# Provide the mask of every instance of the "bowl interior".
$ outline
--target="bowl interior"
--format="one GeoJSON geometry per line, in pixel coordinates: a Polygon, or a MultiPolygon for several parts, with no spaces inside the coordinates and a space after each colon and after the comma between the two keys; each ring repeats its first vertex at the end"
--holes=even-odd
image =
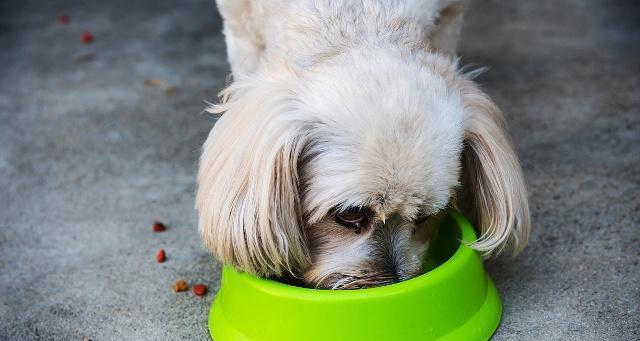
{"type": "Polygon", "coordinates": [[[460,246],[462,235],[460,228],[447,228],[445,224],[441,224],[436,232],[435,238],[430,242],[428,251],[422,266],[424,274],[428,273],[444,263],[454,255],[460,246]]]}

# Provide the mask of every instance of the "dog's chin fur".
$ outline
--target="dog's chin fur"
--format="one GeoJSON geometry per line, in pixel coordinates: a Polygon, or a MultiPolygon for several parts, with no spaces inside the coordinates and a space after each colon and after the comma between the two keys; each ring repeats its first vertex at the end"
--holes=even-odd
{"type": "MultiPolygon", "coordinates": [[[[520,251],[529,235],[529,212],[521,168],[503,129],[501,112],[458,66],[455,59],[428,44],[430,34],[447,29],[437,26],[437,13],[417,21],[400,1],[384,4],[373,1],[346,2],[300,2],[295,5],[280,4],[277,13],[298,13],[273,36],[302,39],[304,43],[279,42],[266,34],[276,29],[267,25],[257,30],[261,56],[234,62],[232,49],[242,30],[233,27],[233,5],[220,0],[235,81],[222,92],[223,101],[208,110],[223,113],[204,144],[198,177],[197,205],[202,238],[217,258],[240,269],[264,277],[292,276],[302,279],[306,286],[337,289],[353,289],[394,283],[419,275],[422,260],[434,227],[445,208],[456,205],[475,220],[482,237],[472,246],[487,254],[498,253],[507,245],[520,251]],[[351,208],[365,208],[369,214],[366,225],[356,231],[337,221],[336,215],[351,208]]],[[[262,16],[276,5],[238,1],[253,10],[262,5],[262,16]]]]}

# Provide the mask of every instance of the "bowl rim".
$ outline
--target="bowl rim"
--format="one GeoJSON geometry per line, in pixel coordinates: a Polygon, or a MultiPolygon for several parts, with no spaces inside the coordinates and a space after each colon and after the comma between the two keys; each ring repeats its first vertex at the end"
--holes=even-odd
{"type": "MultiPolygon", "coordinates": [[[[340,300],[347,299],[351,300],[379,298],[397,295],[410,291],[418,290],[435,284],[446,279],[457,272],[475,256],[475,251],[468,245],[476,240],[476,234],[471,224],[457,211],[450,209],[447,213],[447,218],[454,220],[456,226],[460,231],[459,245],[455,252],[444,262],[435,268],[417,277],[401,282],[379,287],[350,290],[333,290],[298,287],[273,280],[256,277],[247,273],[237,271],[231,266],[225,266],[222,273],[227,272],[238,280],[244,281],[246,285],[252,287],[257,291],[265,292],[273,296],[294,298],[304,300],[340,300]]],[[[230,277],[223,274],[223,280],[230,277]]]]}

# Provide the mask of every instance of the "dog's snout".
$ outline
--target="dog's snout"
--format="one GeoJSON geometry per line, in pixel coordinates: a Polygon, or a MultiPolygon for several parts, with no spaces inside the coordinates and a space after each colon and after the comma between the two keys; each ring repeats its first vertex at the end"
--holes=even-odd
{"type": "Polygon", "coordinates": [[[400,282],[419,275],[421,271],[421,263],[420,256],[413,248],[412,241],[414,226],[396,214],[380,226],[375,235],[375,259],[377,263],[377,267],[388,279],[392,283],[400,282]]]}

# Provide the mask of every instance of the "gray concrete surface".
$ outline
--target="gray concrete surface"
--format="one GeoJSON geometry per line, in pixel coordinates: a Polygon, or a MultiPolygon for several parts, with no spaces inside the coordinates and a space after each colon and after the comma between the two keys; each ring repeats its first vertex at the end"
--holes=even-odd
{"type": "MultiPolygon", "coordinates": [[[[199,147],[213,122],[201,114],[205,99],[214,99],[228,72],[220,24],[212,1],[19,1],[0,1],[0,270],[0,340],[128,340],[207,340],[206,313],[218,287],[219,266],[202,248],[196,233],[196,216],[193,209],[195,165],[199,147]],[[179,278],[207,283],[213,291],[204,298],[171,292],[170,283],[179,278]],[[150,233],[150,224],[155,218],[169,223],[169,231],[159,234],[150,233]],[[84,46],[78,38],[85,29],[95,34],[95,43],[84,46]],[[158,265],[153,258],[159,248],[167,249],[168,261],[158,265]],[[68,12],[72,21],[66,26],[56,23],[56,15],[68,12]],[[144,79],[162,79],[160,87],[143,86],[144,79]],[[178,87],[174,94],[164,94],[168,86],[178,87]]],[[[510,127],[525,170],[531,194],[534,230],[530,246],[517,258],[506,257],[486,263],[504,299],[504,319],[493,340],[640,340],[639,236],[640,174],[640,6],[630,1],[521,1],[476,1],[468,14],[461,50],[464,62],[492,67],[479,81],[509,115],[510,127]]]]}

